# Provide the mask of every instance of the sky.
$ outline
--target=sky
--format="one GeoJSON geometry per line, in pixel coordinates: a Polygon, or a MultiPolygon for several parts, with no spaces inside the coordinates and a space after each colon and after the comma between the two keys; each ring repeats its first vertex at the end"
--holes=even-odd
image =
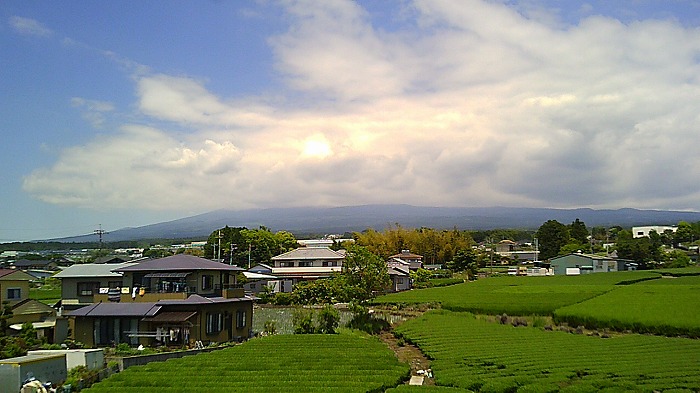
{"type": "Polygon", "coordinates": [[[700,206],[700,0],[498,1],[466,0],[308,1],[128,1],[112,2],[9,0],[0,2],[0,242],[54,238],[151,224],[220,209],[381,204],[464,207],[627,208],[698,211],[700,206]]]}

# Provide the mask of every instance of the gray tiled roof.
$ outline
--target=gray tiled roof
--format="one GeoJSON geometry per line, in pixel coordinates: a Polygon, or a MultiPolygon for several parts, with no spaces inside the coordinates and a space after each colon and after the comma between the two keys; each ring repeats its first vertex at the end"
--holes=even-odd
{"type": "Polygon", "coordinates": [[[107,264],[96,264],[74,264],[53,276],[57,278],[71,278],[94,277],[108,277],[121,278],[122,274],[113,272],[112,270],[133,265],[133,263],[107,264]]]}
{"type": "Polygon", "coordinates": [[[179,254],[162,258],[141,261],[132,265],[115,269],[114,270],[118,272],[141,272],[145,271],[152,272],[156,271],[199,270],[239,271],[244,271],[240,267],[213,261],[203,258],[185,254],[179,254]]]}
{"type": "Polygon", "coordinates": [[[329,248],[325,247],[301,247],[274,257],[271,260],[293,260],[310,259],[314,260],[327,259],[345,259],[344,255],[329,248]]]}

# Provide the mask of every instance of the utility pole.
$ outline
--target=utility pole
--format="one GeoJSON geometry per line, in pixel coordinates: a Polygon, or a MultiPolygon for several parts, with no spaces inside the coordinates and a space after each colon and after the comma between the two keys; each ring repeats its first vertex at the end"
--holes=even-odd
{"type": "Polygon", "coordinates": [[[217,237],[218,239],[218,250],[217,261],[221,261],[221,243],[222,235],[220,230],[219,229],[217,237]]]}
{"type": "Polygon", "coordinates": [[[232,265],[233,265],[233,262],[234,250],[237,250],[237,245],[233,243],[232,242],[230,246],[231,250],[230,256],[230,260],[229,264],[232,265]]]}
{"type": "Polygon", "coordinates": [[[252,246],[249,242],[248,253],[248,269],[252,268],[251,267],[251,252],[252,246]]]}
{"type": "Polygon", "coordinates": [[[103,235],[108,233],[108,232],[102,229],[101,224],[99,224],[99,229],[94,230],[94,233],[98,235],[99,239],[99,249],[102,250],[103,242],[103,235]]]}

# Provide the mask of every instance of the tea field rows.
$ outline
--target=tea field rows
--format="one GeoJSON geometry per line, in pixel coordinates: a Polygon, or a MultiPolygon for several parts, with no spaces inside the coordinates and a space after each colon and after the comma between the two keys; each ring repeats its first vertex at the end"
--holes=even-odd
{"type": "Polygon", "coordinates": [[[396,333],[419,346],[424,353],[433,359],[432,367],[437,385],[455,387],[477,391],[591,391],[662,391],[672,389],[700,391],[700,340],[638,335],[624,335],[606,339],[595,336],[576,335],[559,331],[545,331],[540,329],[497,324],[478,319],[471,314],[439,310],[427,313],[396,328],[396,333]]]}
{"type": "Polygon", "coordinates": [[[608,273],[573,277],[567,276],[541,277],[517,277],[507,276],[482,279],[473,282],[445,287],[406,291],[379,297],[373,302],[377,304],[440,303],[443,308],[455,311],[464,311],[487,314],[532,315],[552,315],[556,309],[585,301],[615,289],[617,284],[639,281],[661,277],[659,273],[644,271],[632,272],[608,273]]]}
{"type": "Polygon", "coordinates": [[[409,366],[399,362],[392,352],[376,338],[359,334],[344,333],[336,335],[277,335],[251,340],[241,345],[218,351],[130,368],[82,391],[87,393],[102,392],[142,392],[147,391],[170,392],[209,392],[213,391],[232,392],[382,392],[388,388],[397,386],[409,377],[409,366]]]}

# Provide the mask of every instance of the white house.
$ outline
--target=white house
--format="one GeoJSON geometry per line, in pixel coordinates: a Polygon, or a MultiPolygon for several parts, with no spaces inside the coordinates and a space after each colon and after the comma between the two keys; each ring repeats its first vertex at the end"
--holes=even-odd
{"type": "Polygon", "coordinates": [[[648,237],[652,230],[659,234],[663,234],[667,230],[671,231],[675,233],[678,227],[672,226],[640,226],[638,227],[633,227],[632,229],[633,237],[635,238],[648,237]]]}

